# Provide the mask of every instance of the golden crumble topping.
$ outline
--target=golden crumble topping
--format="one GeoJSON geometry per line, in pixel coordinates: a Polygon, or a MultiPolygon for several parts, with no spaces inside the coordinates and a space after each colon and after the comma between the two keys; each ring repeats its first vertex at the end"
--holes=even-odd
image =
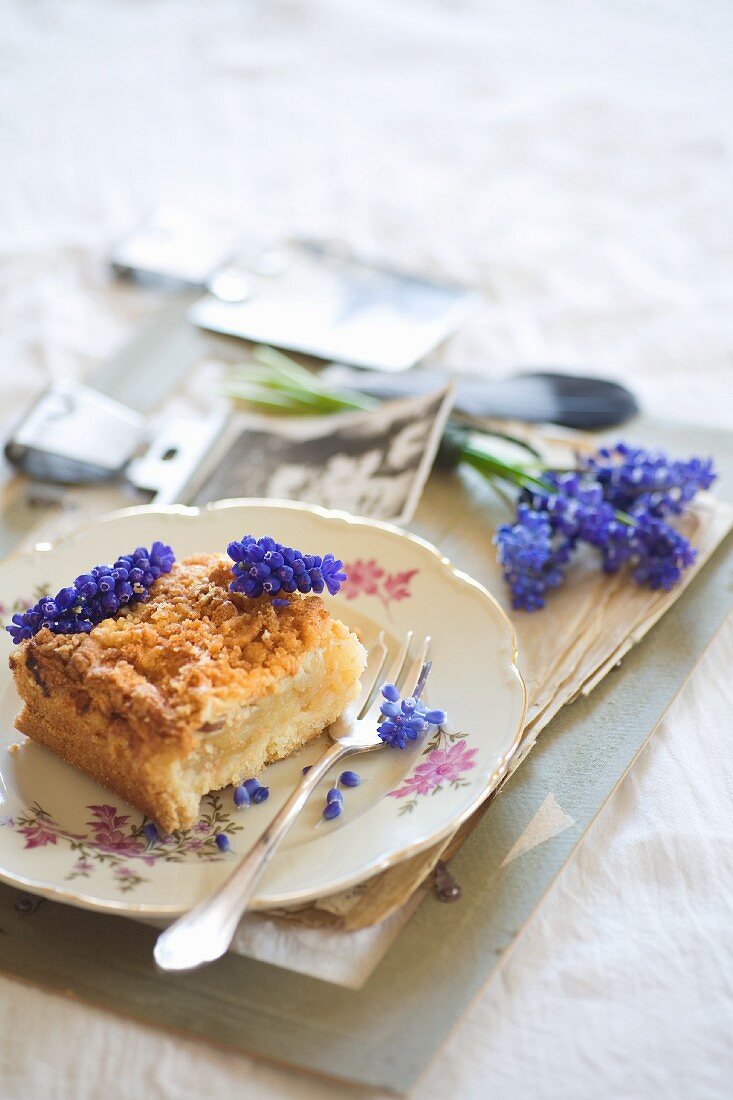
{"type": "Polygon", "coordinates": [[[274,608],[268,598],[253,600],[228,590],[231,565],[223,555],[196,555],[174,565],[172,572],[159,578],[152,587],[151,598],[94,627],[90,634],[56,635],[45,629],[23,644],[17,656],[45,691],[72,681],[79,689],[79,706],[83,710],[85,694],[93,694],[96,706],[106,704],[112,717],[121,712],[147,726],[155,725],[158,736],[182,735],[198,722],[208,720],[219,704],[253,701],[275,690],[280,679],[297,674],[304,654],[322,644],[322,640],[334,630],[347,632],[345,627],[331,619],[320,597],[293,595],[287,606],[274,608]]]}

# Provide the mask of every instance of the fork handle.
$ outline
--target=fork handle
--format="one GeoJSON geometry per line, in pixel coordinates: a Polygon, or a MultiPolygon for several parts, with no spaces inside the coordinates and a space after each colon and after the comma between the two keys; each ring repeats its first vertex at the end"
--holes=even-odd
{"type": "Polygon", "coordinates": [[[173,923],[158,938],[153,953],[159,969],[166,971],[187,970],[221,957],[231,944],[240,920],[250,901],[260,878],[269,862],[323,775],[339,760],[353,752],[350,747],[334,742],[311,767],[280,810],[244,858],[214,892],[173,923]]]}

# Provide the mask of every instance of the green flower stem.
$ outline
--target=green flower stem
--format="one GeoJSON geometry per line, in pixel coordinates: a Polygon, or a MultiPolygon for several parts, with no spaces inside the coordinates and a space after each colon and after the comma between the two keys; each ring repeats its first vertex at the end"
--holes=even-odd
{"type": "Polygon", "coordinates": [[[373,406],[354,400],[349,397],[299,388],[277,379],[263,377],[258,373],[244,369],[230,372],[224,384],[224,392],[230,397],[251,404],[270,406],[280,411],[301,412],[305,414],[326,414],[339,411],[352,410],[364,410],[373,406]]]}
{"type": "Polygon", "coordinates": [[[378,402],[362,394],[334,390],[325,384],[314,374],[274,348],[259,344],[253,350],[253,359],[271,373],[271,385],[281,385],[288,388],[294,394],[306,395],[315,401],[321,402],[321,406],[326,411],[333,409],[372,409],[378,402]]]}
{"type": "MultiPolygon", "coordinates": [[[[507,463],[499,459],[480,448],[465,442],[460,453],[460,460],[465,462],[477,470],[490,480],[498,477],[519,487],[531,490],[539,489],[543,491],[552,493],[556,491],[553,486],[530,473],[527,468],[507,463]]],[[[616,509],[614,512],[616,520],[628,526],[636,526],[636,520],[626,512],[616,509]]]]}
{"type": "Polygon", "coordinates": [[[460,460],[470,465],[489,478],[497,476],[521,488],[547,490],[552,488],[548,484],[529,472],[527,468],[507,463],[495,457],[485,450],[467,442],[462,447],[460,453],[460,460]]]}
{"type": "Polygon", "coordinates": [[[310,413],[317,411],[312,408],[308,408],[294,401],[285,394],[252,384],[243,378],[232,378],[223,385],[223,393],[227,396],[264,411],[276,414],[305,412],[310,413]]]}
{"type": "Polygon", "coordinates": [[[224,392],[229,396],[250,404],[270,406],[280,411],[302,412],[308,414],[338,411],[341,407],[301,390],[260,377],[254,372],[240,371],[229,373],[224,385],[224,392]]]}

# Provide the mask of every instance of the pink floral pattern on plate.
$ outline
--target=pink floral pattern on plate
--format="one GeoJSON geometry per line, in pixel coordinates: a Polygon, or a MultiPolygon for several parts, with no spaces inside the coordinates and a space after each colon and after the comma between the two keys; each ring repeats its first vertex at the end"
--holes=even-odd
{"type": "Polygon", "coordinates": [[[420,570],[415,569],[390,573],[381,567],[376,559],[363,560],[359,559],[345,565],[344,570],[348,577],[341,587],[341,594],[349,601],[360,596],[369,596],[377,598],[389,610],[390,603],[411,598],[411,582],[420,570]]]}
{"type": "Polygon", "coordinates": [[[399,814],[410,812],[416,807],[418,798],[429,794],[434,795],[444,790],[453,789],[468,785],[468,781],[463,778],[466,772],[476,766],[475,757],[479,749],[467,747],[466,734],[450,733],[442,728],[437,730],[424,749],[422,755],[425,759],[404,781],[401,786],[390,792],[390,796],[399,799],[407,799],[400,808],[399,814]]]}
{"type": "Polygon", "coordinates": [[[216,844],[216,836],[223,832],[231,837],[243,829],[223,807],[221,798],[217,793],[206,796],[204,811],[198,823],[190,830],[184,830],[149,841],[143,832],[148,818],[135,824],[130,814],[121,813],[111,804],[89,805],[90,820],[86,822],[89,831],[79,834],[64,829],[36,802],[25,814],[0,818],[0,826],[9,827],[25,839],[24,848],[29,849],[65,843],[75,858],[65,879],[89,878],[100,865],[108,865],[116,885],[125,894],[148,880],[139,873],[140,865],[151,867],[160,862],[182,862],[190,855],[207,862],[222,861],[225,857],[216,844]]]}

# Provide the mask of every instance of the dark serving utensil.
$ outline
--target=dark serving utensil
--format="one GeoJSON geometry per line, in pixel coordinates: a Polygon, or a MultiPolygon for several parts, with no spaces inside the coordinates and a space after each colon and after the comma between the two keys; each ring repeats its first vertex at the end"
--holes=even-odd
{"type": "Polygon", "coordinates": [[[329,367],[320,375],[326,382],[342,388],[351,388],[376,397],[389,398],[419,394],[437,388],[451,378],[456,386],[455,413],[476,418],[515,419],[536,422],[547,422],[578,429],[608,428],[623,423],[639,412],[639,406],[633,394],[621,384],[597,377],[566,374],[550,371],[523,372],[501,380],[488,380],[465,374],[450,374],[435,370],[414,370],[397,374],[357,370],[337,364],[329,367]]]}

